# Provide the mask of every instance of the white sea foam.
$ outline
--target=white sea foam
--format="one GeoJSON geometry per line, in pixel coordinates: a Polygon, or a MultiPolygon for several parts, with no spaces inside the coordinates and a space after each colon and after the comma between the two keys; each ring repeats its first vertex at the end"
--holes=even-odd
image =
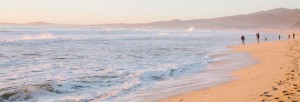
{"type": "Polygon", "coordinates": [[[168,36],[172,34],[167,33],[159,33],[156,35],[161,36],[168,36]]]}
{"type": "Polygon", "coordinates": [[[44,34],[32,35],[27,35],[23,36],[19,39],[17,40],[39,40],[48,39],[52,39],[56,37],[49,33],[42,33],[44,34]]]}
{"type": "Polygon", "coordinates": [[[26,35],[21,35],[10,37],[4,38],[0,37],[0,41],[6,42],[21,41],[35,40],[39,40],[52,39],[56,38],[53,34],[47,33],[42,33],[40,34],[27,35],[25,34],[26,35]]]}
{"type": "Polygon", "coordinates": [[[195,29],[195,27],[191,27],[187,29],[187,32],[193,32],[195,29]]]}
{"type": "Polygon", "coordinates": [[[108,101],[136,101],[134,97],[140,97],[151,94],[173,90],[182,85],[192,85],[198,82],[203,82],[207,83],[213,81],[203,76],[195,78],[195,74],[200,73],[211,61],[211,55],[225,50],[225,46],[241,42],[235,34],[227,34],[223,32],[197,32],[193,30],[193,32],[167,32],[144,30],[110,29],[65,29],[61,28],[41,29],[32,28],[20,34],[20,30],[9,28],[10,32],[0,32],[0,90],[0,96],[7,100],[14,101],[18,100],[31,101],[47,101],[51,102],[64,101],[108,101]]]}

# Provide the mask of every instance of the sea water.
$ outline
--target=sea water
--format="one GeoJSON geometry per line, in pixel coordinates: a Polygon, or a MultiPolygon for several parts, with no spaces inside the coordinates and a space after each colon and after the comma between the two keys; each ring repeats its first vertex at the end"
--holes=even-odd
{"type": "Polygon", "coordinates": [[[2,26],[0,29],[0,95],[4,100],[13,101],[19,101],[64,102],[77,101],[122,102],[126,101],[131,102],[152,99],[156,94],[171,92],[183,86],[210,86],[212,82],[221,81],[223,76],[217,78],[216,75],[222,75],[214,71],[207,72],[208,65],[215,61],[213,55],[223,52],[228,50],[228,46],[241,43],[240,38],[242,34],[246,35],[246,43],[254,42],[255,38],[254,34],[246,33],[219,31],[178,31],[172,30],[164,31],[160,30],[138,29],[113,29],[68,27],[34,27],[2,26]]]}

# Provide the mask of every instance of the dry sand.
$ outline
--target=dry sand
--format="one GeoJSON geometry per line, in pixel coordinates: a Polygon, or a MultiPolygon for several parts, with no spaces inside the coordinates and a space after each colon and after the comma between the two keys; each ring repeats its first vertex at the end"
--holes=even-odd
{"type": "Polygon", "coordinates": [[[191,92],[161,100],[159,102],[246,102],[269,101],[296,102],[300,102],[300,73],[299,69],[300,55],[300,41],[292,40],[287,41],[277,41],[258,44],[249,44],[237,46],[233,46],[234,52],[249,52],[259,63],[233,72],[232,76],[240,78],[239,79],[222,85],[212,87],[207,89],[191,92]]]}

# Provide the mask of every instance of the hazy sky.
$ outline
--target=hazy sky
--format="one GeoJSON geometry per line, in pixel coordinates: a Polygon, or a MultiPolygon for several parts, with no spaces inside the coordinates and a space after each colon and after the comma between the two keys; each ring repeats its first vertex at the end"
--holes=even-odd
{"type": "Polygon", "coordinates": [[[111,23],[139,23],[166,20],[176,19],[180,19],[184,20],[191,19],[210,18],[238,14],[252,13],[257,11],[283,7],[286,8],[300,8],[300,0],[0,0],[0,22],[21,23],[41,21],[54,23],[69,24],[88,24],[111,23]]]}

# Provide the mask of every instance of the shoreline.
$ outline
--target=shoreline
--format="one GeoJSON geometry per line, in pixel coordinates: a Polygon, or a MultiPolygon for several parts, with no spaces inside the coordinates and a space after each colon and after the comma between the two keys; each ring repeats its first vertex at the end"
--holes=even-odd
{"type": "MultiPolygon", "coordinates": [[[[276,86],[276,82],[285,78],[286,69],[287,65],[290,65],[289,57],[285,55],[289,52],[288,51],[287,47],[292,43],[298,42],[293,40],[284,40],[280,41],[265,42],[260,44],[250,44],[234,46],[232,52],[246,52],[250,53],[253,58],[258,61],[258,63],[245,67],[240,68],[232,71],[230,75],[234,78],[238,78],[238,80],[234,80],[223,84],[189,92],[175,96],[170,97],[165,99],[159,100],[159,102],[179,102],[183,101],[188,102],[218,102],[223,101],[238,102],[259,101],[264,100],[266,92],[267,93],[271,93],[267,91],[269,91],[276,86]],[[277,59],[283,59],[281,60],[275,60],[277,59]]],[[[271,95],[272,96],[276,96],[278,93],[275,95],[271,95]]],[[[265,97],[271,96],[269,95],[265,97]]]]}
{"type": "MultiPolygon", "coordinates": [[[[252,58],[250,54],[242,52],[231,52],[232,48],[228,47],[225,48],[227,49],[223,51],[218,53],[215,53],[211,55],[212,59],[212,62],[207,65],[204,70],[193,75],[193,76],[197,75],[199,79],[195,79],[193,84],[183,84],[183,86],[177,87],[176,90],[172,90],[154,94],[144,96],[143,100],[137,102],[151,102],[165,99],[171,97],[176,96],[196,90],[201,90],[228,83],[232,81],[236,80],[236,78],[231,76],[231,72],[238,70],[244,67],[252,65],[257,63],[257,61],[252,58]],[[243,59],[244,56],[248,57],[246,58],[248,59],[243,59]],[[248,64],[243,64],[244,61],[246,63],[248,64]],[[240,61],[241,61],[243,62],[239,62],[240,61]]],[[[235,45],[229,45],[231,46],[235,46],[238,44],[233,44],[235,45]]]]}
{"type": "MultiPolygon", "coordinates": [[[[249,54],[245,53],[236,53],[229,50],[227,50],[213,55],[212,56],[215,60],[211,63],[206,66],[205,70],[198,73],[198,78],[194,80],[197,81],[201,81],[196,83],[190,84],[183,84],[183,86],[181,86],[169,91],[161,92],[155,94],[149,95],[144,96],[143,100],[136,102],[153,102],[158,100],[162,100],[167,98],[176,96],[196,90],[201,90],[224,84],[225,84],[234,80],[237,78],[231,77],[231,72],[234,71],[238,70],[243,67],[252,65],[256,63],[257,63],[249,54]],[[246,60],[242,61],[248,63],[246,64],[242,64],[242,62],[236,62],[242,59],[238,57],[241,55],[249,57],[246,60]],[[234,57],[234,59],[228,59],[232,57],[234,57]]],[[[230,45],[233,46],[235,45],[230,45]]]]}

